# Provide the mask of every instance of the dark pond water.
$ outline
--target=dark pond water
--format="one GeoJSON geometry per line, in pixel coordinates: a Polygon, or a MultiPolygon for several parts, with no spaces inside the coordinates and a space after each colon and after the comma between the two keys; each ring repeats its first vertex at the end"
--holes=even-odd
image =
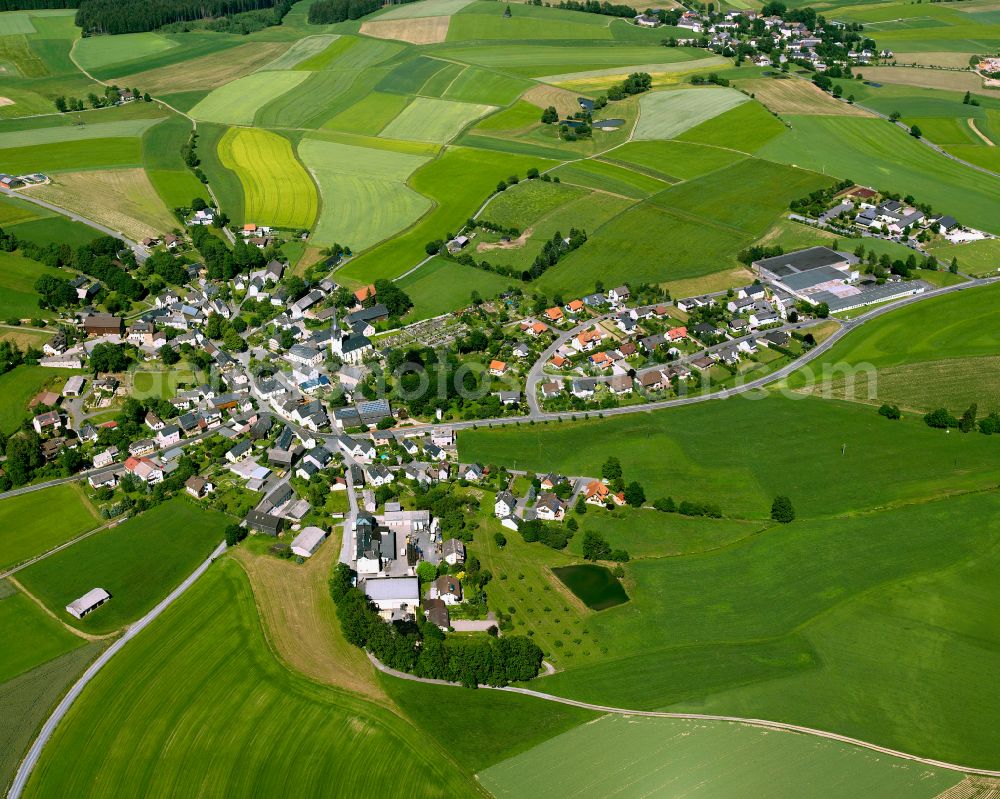
{"type": "Polygon", "coordinates": [[[604,120],[600,120],[593,123],[593,127],[606,130],[609,129],[616,129],[624,124],[625,120],[623,119],[608,119],[604,120]]]}
{"type": "Polygon", "coordinates": [[[602,610],[627,602],[629,598],[623,586],[607,567],[593,564],[583,564],[552,569],[557,577],[578,597],[591,609],[602,610]]]}

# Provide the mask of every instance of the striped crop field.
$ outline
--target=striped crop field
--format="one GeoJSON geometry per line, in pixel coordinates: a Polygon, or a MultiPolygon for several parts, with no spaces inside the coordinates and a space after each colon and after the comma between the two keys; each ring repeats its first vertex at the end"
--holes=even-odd
{"type": "Polygon", "coordinates": [[[219,142],[219,155],[223,165],[237,174],[243,187],[245,198],[245,218],[255,223],[290,228],[310,228],[316,219],[318,204],[316,189],[311,178],[295,156],[290,142],[278,134],[261,129],[230,128],[219,142]]]}

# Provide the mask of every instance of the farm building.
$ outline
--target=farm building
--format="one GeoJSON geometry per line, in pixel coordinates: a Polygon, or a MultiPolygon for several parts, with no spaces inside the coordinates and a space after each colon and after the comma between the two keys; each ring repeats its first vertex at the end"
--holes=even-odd
{"type": "Polygon", "coordinates": [[[105,335],[119,335],[122,333],[123,325],[122,319],[111,314],[101,313],[91,314],[84,318],[82,325],[88,336],[105,335]]]}
{"type": "Polygon", "coordinates": [[[366,595],[376,606],[384,617],[391,617],[394,612],[410,610],[417,607],[419,603],[419,581],[417,577],[370,577],[363,581],[360,586],[366,595]]]}
{"type": "Polygon", "coordinates": [[[68,397],[71,396],[79,396],[85,383],[85,378],[82,376],[76,375],[69,378],[66,383],[63,390],[63,394],[68,397]]]}
{"type": "Polygon", "coordinates": [[[322,543],[330,534],[318,527],[312,526],[303,529],[293,540],[291,544],[291,552],[305,558],[311,557],[317,550],[322,543]]]}
{"type": "Polygon", "coordinates": [[[111,598],[109,593],[102,588],[94,588],[79,598],[75,600],[66,606],[66,611],[76,618],[81,619],[111,598]]]}

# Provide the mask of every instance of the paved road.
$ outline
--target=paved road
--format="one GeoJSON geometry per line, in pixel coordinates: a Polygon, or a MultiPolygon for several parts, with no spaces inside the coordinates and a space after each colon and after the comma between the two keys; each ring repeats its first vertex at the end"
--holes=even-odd
{"type": "MultiPolygon", "coordinates": [[[[520,694],[543,700],[605,713],[621,715],[736,723],[769,729],[794,732],[843,743],[929,766],[972,775],[1000,778],[1000,770],[977,769],[934,759],[926,758],[835,733],[803,726],[761,719],[722,715],[635,710],[588,703],[529,689],[512,686],[503,687],[479,686],[482,688],[520,694]]],[[[387,667],[372,655],[367,653],[371,662],[379,671],[401,679],[430,684],[462,688],[460,683],[423,678],[387,667]]]]}
{"type": "Polygon", "coordinates": [[[119,638],[95,660],[68,692],[45,722],[23,761],[20,765],[8,794],[8,799],[17,799],[21,796],[44,747],[51,737],[58,725],[87,685],[111,659],[115,654],[159,616],[195,582],[226,549],[226,545],[223,541],[202,564],[163,600],[148,613],[128,628],[123,635],[119,638]]]}
{"type": "Polygon", "coordinates": [[[353,533],[356,519],[359,511],[351,467],[356,464],[354,460],[349,454],[344,453],[344,459],[347,467],[345,472],[350,511],[344,521],[342,543],[340,558],[340,562],[350,565],[353,559],[353,533]]]}
{"type": "Polygon", "coordinates": [[[140,244],[127,238],[120,232],[107,227],[93,220],[89,219],[69,210],[32,196],[29,192],[15,191],[0,187],[0,193],[35,204],[66,217],[73,221],[84,224],[102,233],[120,240],[132,249],[139,263],[145,262],[149,255],[149,251],[140,244]]]}

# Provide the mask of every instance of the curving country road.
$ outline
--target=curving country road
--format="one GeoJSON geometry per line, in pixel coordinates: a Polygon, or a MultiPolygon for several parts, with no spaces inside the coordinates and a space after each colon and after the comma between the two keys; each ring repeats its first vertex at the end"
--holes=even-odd
{"type": "Polygon", "coordinates": [[[16,191],[0,187],[1,194],[31,203],[66,217],[72,221],[84,224],[104,234],[120,240],[134,252],[137,262],[142,263],[149,257],[149,251],[140,244],[127,238],[121,233],[95,221],[82,216],[74,212],[33,196],[26,192],[16,191]]]}
{"type": "MultiPolygon", "coordinates": [[[[529,689],[512,686],[499,687],[483,685],[479,688],[520,694],[543,700],[609,714],[736,723],[769,729],[799,733],[863,748],[883,754],[937,768],[973,775],[1000,778],[1000,770],[978,769],[915,755],[835,733],[799,725],[762,719],[721,715],[637,710],[607,706],[584,702],[529,689]]],[[[383,673],[402,679],[429,684],[463,688],[460,683],[425,678],[388,668],[370,653],[366,653],[374,666],[383,673]]]]}
{"type": "Polygon", "coordinates": [[[163,600],[148,613],[128,628],[123,635],[119,638],[94,661],[63,698],[43,725],[27,754],[20,765],[7,795],[9,799],[19,799],[44,748],[57,727],[86,686],[112,658],[119,651],[132,639],[160,615],[193,584],[226,549],[226,545],[223,541],[203,563],[163,600]]]}

